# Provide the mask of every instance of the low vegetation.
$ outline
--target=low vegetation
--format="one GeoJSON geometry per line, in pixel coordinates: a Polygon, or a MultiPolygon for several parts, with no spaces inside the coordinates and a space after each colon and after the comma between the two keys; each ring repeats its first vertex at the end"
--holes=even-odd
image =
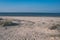
{"type": "Polygon", "coordinates": [[[48,28],[51,30],[56,30],[54,29],[60,30],[60,24],[56,24],[48,28]]]}
{"type": "Polygon", "coordinates": [[[57,31],[57,33],[49,35],[52,37],[60,37],[60,24],[56,24],[48,28],[51,30],[53,30],[57,31]]]}
{"type": "Polygon", "coordinates": [[[0,18],[0,20],[3,20],[3,18],[0,18]]]}
{"type": "Polygon", "coordinates": [[[13,23],[12,20],[4,19],[5,20],[0,20],[0,26],[4,26],[2,27],[9,26],[14,26],[19,25],[17,23],[13,23]]]}

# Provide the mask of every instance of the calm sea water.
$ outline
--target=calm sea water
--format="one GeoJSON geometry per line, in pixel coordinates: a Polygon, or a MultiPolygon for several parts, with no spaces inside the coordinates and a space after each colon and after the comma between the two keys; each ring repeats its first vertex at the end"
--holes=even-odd
{"type": "Polygon", "coordinates": [[[0,16],[51,16],[52,18],[52,16],[56,17],[60,17],[60,13],[0,13],[0,16]]]}

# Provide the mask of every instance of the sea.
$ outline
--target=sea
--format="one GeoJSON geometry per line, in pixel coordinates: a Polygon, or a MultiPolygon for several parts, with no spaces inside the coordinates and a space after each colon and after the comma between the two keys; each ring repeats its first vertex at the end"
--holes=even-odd
{"type": "Polygon", "coordinates": [[[7,13],[0,13],[0,16],[43,16],[54,17],[60,17],[60,13],[29,13],[31,12],[27,13],[22,13],[18,12],[20,13],[16,12],[12,12],[14,13],[9,12],[7,13]]]}

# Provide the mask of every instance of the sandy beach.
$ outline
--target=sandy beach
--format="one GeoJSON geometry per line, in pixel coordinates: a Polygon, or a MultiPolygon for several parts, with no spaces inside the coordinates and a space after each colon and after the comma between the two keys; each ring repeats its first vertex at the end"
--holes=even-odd
{"type": "Polygon", "coordinates": [[[0,18],[3,18],[4,20],[7,19],[7,20],[12,20],[13,23],[18,23],[19,25],[14,26],[12,25],[12,26],[6,26],[6,28],[2,26],[0,26],[0,40],[60,40],[60,17],[28,17],[28,16],[17,16],[15,17],[15,16],[0,16],[0,18]],[[7,29],[6,29],[7,28],[7,29]]]}

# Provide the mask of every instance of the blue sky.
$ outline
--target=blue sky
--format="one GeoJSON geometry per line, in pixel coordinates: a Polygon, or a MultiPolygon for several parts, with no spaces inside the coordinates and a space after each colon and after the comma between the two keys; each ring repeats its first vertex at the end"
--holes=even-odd
{"type": "Polygon", "coordinates": [[[0,0],[0,12],[48,12],[51,13],[49,12],[54,13],[60,13],[60,0],[0,0]]]}

